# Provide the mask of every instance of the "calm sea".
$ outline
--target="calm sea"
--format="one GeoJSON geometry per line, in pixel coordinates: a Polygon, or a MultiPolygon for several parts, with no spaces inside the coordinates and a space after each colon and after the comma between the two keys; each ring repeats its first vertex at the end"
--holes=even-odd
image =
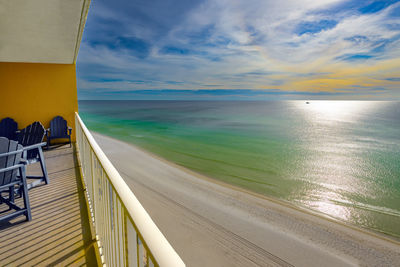
{"type": "Polygon", "coordinates": [[[139,146],[178,164],[213,178],[316,211],[337,219],[388,234],[400,238],[400,102],[340,101],[312,101],[308,104],[304,101],[261,102],[239,101],[235,102],[221,101],[79,101],[79,107],[81,116],[89,129],[139,146]]]}

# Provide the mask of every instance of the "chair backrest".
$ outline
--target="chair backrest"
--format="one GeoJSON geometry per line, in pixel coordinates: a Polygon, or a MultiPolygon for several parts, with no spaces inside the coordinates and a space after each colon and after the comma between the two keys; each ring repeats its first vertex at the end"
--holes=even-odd
{"type": "MultiPolygon", "coordinates": [[[[42,124],[39,122],[34,122],[25,128],[20,131],[17,137],[17,139],[18,143],[25,147],[26,146],[28,146],[43,142],[43,139],[45,135],[46,131],[42,124]]],[[[34,158],[38,155],[38,151],[37,149],[34,149],[27,151],[27,158],[29,159],[34,158]]]]}
{"type": "MultiPolygon", "coordinates": [[[[18,142],[10,140],[4,137],[0,137],[0,170],[3,169],[14,166],[20,163],[20,161],[23,151],[22,145],[19,145],[18,142]],[[6,153],[15,151],[19,151],[18,153],[10,155],[4,155],[6,153]]],[[[14,169],[4,172],[0,172],[0,186],[4,186],[13,182],[17,179],[18,169],[14,169]]]]}
{"type": "Polygon", "coordinates": [[[5,137],[12,140],[16,140],[16,133],[18,129],[18,124],[11,118],[7,117],[7,118],[2,119],[0,123],[0,135],[1,137],[5,137]]]}
{"type": "Polygon", "coordinates": [[[67,136],[67,131],[68,127],[67,122],[63,117],[59,116],[53,118],[50,123],[50,136],[53,137],[63,137],[67,136]]]}

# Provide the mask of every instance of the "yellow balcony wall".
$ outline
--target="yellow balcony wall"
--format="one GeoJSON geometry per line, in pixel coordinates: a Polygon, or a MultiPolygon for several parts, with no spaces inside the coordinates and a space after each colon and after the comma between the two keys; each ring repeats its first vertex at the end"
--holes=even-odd
{"type": "MultiPolygon", "coordinates": [[[[75,128],[75,123],[74,114],[78,109],[76,79],[76,71],[75,64],[55,64],[33,63],[20,63],[0,62],[0,120],[5,117],[10,117],[17,121],[20,129],[35,121],[40,121],[47,129],[52,118],[58,115],[64,117],[67,121],[69,126],[75,128]]],[[[72,140],[75,141],[75,130],[72,133],[72,140]]]]}

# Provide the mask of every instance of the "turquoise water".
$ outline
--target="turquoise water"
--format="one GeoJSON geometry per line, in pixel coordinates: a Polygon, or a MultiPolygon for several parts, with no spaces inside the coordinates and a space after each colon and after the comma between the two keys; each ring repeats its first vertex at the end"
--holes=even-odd
{"type": "Polygon", "coordinates": [[[303,101],[261,102],[194,101],[79,101],[80,115],[89,129],[139,146],[178,164],[213,178],[320,212],[331,217],[400,238],[400,102],[345,101],[311,101],[308,105],[303,101]]]}

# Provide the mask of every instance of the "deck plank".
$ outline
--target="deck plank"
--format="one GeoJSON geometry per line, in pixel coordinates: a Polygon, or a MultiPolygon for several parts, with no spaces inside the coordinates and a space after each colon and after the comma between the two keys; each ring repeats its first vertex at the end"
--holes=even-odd
{"type": "MultiPolygon", "coordinates": [[[[24,215],[7,222],[0,223],[0,266],[96,266],[96,261],[87,213],[87,209],[83,193],[78,163],[74,149],[67,146],[62,146],[45,152],[46,164],[51,184],[36,187],[29,190],[29,194],[32,212],[32,221],[26,223],[24,215]]],[[[28,174],[37,175],[40,170],[39,164],[28,165],[28,174]]],[[[7,208],[5,204],[0,204],[0,216],[7,213],[7,208]]],[[[22,200],[18,198],[19,205],[22,200]]]]}

